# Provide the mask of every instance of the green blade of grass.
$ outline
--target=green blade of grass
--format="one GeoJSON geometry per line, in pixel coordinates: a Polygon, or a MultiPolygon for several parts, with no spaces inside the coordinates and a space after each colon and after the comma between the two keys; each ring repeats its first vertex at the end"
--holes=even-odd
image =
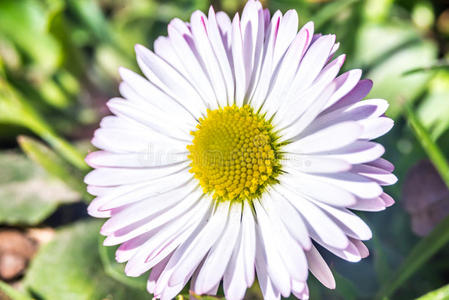
{"type": "Polygon", "coordinates": [[[417,300],[441,300],[448,299],[449,297],[449,284],[430,292],[418,298],[417,300]]]}
{"type": "Polygon", "coordinates": [[[4,293],[5,295],[13,300],[31,300],[33,299],[29,296],[13,288],[13,287],[2,281],[0,281],[0,298],[2,298],[3,300],[1,293],[4,293]]]}
{"type": "Polygon", "coordinates": [[[65,161],[54,151],[40,142],[32,138],[25,136],[19,136],[17,140],[22,149],[29,158],[41,166],[50,174],[58,178],[74,190],[81,194],[83,198],[88,204],[92,200],[92,196],[87,193],[85,184],[83,182],[84,172],[75,169],[65,161]]]}
{"type": "Polygon", "coordinates": [[[341,1],[334,1],[326,5],[321,9],[318,12],[314,17],[313,20],[316,28],[320,28],[322,26],[327,22],[333,18],[335,17],[335,15],[346,9],[355,3],[359,1],[360,0],[345,0],[341,1]]]}
{"type": "Polygon", "coordinates": [[[44,140],[57,152],[66,160],[71,164],[81,170],[85,171],[90,170],[84,160],[84,154],[81,153],[68,142],[57,134],[54,130],[22,96],[18,91],[14,88],[4,79],[0,76],[0,123],[13,124],[26,127],[44,140]]]}
{"type": "MultiPolygon", "coordinates": [[[[414,247],[398,269],[393,274],[377,294],[376,299],[387,299],[409,278],[421,267],[439,250],[449,242],[449,215],[436,226],[432,232],[428,236],[424,238],[414,247]]],[[[432,140],[429,134],[414,113],[411,107],[405,103],[405,111],[410,125],[417,139],[421,144],[449,189],[449,166],[445,158],[437,144],[432,140]]]]}
{"type": "Polygon", "coordinates": [[[423,72],[436,71],[443,69],[449,70],[449,62],[445,61],[441,61],[426,67],[415,68],[407,71],[402,74],[404,76],[410,75],[423,72]]]}
{"type": "Polygon", "coordinates": [[[434,165],[443,180],[449,189],[449,166],[442,152],[438,146],[433,140],[427,130],[416,116],[411,107],[407,104],[405,104],[405,110],[407,118],[412,129],[416,137],[434,165]]]}

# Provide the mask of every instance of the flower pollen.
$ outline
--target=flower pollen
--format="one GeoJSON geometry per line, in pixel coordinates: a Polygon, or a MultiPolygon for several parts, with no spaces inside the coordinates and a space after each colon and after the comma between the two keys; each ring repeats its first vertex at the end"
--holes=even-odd
{"type": "Polygon", "coordinates": [[[280,159],[279,146],[276,142],[277,138],[270,123],[261,116],[255,113],[251,107],[247,105],[240,107],[234,105],[214,110],[208,110],[206,118],[200,118],[197,130],[190,132],[194,136],[192,144],[188,146],[191,171],[199,181],[205,193],[212,193],[214,199],[229,200],[251,200],[259,196],[268,184],[276,183],[276,178],[280,171],[280,159]]]}

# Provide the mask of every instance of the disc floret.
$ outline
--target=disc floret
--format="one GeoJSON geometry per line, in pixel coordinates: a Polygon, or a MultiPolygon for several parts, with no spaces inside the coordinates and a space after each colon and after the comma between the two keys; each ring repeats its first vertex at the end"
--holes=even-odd
{"type": "Polygon", "coordinates": [[[254,112],[250,106],[246,105],[239,107],[235,105],[208,111],[206,116],[200,119],[196,130],[191,132],[194,138],[192,144],[186,147],[190,152],[188,157],[191,161],[190,170],[199,181],[205,193],[211,193],[215,199],[232,200],[250,200],[259,196],[268,185],[276,182],[276,178],[280,171],[280,162],[279,146],[271,124],[262,116],[254,112]]]}

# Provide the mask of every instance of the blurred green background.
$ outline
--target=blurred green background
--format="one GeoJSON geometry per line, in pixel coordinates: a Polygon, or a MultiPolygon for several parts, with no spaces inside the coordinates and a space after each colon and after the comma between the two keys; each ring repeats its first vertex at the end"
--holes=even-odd
{"type": "MultiPolygon", "coordinates": [[[[98,231],[101,222],[87,218],[85,208],[90,199],[81,180],[88,170],[83,158],[90,149],[89,140],[103,115],[108,114],[105,104],[108,98],[118,95],[118,66],[124,66],[138,71],[134,57],[134,44],[139,43],[150,47],[157,36],[166,34],[166,25],[175,16],[187,21],[195,9],[206,11],[211,3],[205,0],[0,0],[0,299],[150,299],[145,290],[145,278],[128,278],[123,273],[123,266],[114,262],[114,249],[102,247],[98,231]]],[[[339,52],[348,54],[344,69],[363,68],[365,77],[374,80],[374,87],[368,98],[385,98],[391,103],[387,114],[395,120],[395,128],[381,140],[387,150],[386,157],[395,164],[399,183],[386,189],[398,202],[384,212],[360,214],[373,229],[374,239],[367,242],[371,255],[358,264],[347,263],[329,254],[324,254],[337,279],[337,290],[328,291],[314,280],[309,279],[312,299],[449,299],[449,218],[449,169],[446,158],[449,154],[449,1],[445,0],[266,0],[262,3],[272,11],[297,9],[302,25],[311,19],[315,22],[316,32],[335,33],[341,44],[339,52]]],[[[232,15],[243,7],[244,1],[216,0],[211,5],[232,15]]],[[[256,285],[246,293],[249,300],[261,298],[256,285]]],[[[188,298],[188,288],[183,292],[188,298]]]]}

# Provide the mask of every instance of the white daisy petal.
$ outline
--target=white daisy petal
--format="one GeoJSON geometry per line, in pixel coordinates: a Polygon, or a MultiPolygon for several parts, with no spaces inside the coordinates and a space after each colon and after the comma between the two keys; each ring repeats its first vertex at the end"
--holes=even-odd
{"type": "Polygon", "coordinates": [[[284,147],[285,151],[293,153],[298,153],[307,154],[325,151],[331,151],[343,147],[352,143],[358,139],[363,134],[363,128],[358,123],[349,121],[347,122],[339,123],[323,129],[308,136],[306,136],[294,142],[289,144],[284,147]]]}
{"type": "Polygon", "coordinates": [[[388,207],[392,206],[395,202],[393,198],[387,194],[386,193],[382,193],[380,196],[380,197],[385,204],[386,207],[388,207]]]}
{"type": "Polygon", "coordinates": [[[226,47],[223,41],[219,30],[217,17],[211,5],[209,12],[207,23],[207,31],[210,42],[220,67],[226,87],[226,102],[221,105],[230,104],[234,97],[234,79],[226,47]]]}
{"type": "Polygon", "coordinates": [[[298,66],[310,43],[314,28],[312,21],[303,26],[296,36],[294,40],[293,40],[280,63],[274,78],[267,101],[267,102],[272,101],[275,103],[269,105],[274,105],[276,102],[279,106],[284,100],[286,91],[293,78],[296,73],[298,66]]]}
{"type": "Polygon", "coordinates": [[[153,217],[157,216],[173,205],[180,202],[191,193],[195,191],[196,187],[195,184],[190,181],[189,182],[183,183],[178,187],[167,192],[154,195],[147,198],[113,216],[103,224],[101,231],[103,235],[111,234],[132,224],[151,216],[153,217]],[[132,215],[132,218],[128,217],[132,215]]]}
{"type": "Polygon", "coordinates": [[[174,251],[181,243],[185,241],[190,234],[195,230],[202,221],[202,220],[194,217],[194,213],[205,212],[210,206],[206,201],[199,203],[204,199],[200,199],[191,210],[185,210],[184,214],[179,215],[171,214],[177,219],[164,225],[162,228],[149,231],[152,235],[146,238],[146,242],[134,252],[127,264],[125,270],[128,276],[139,276],[162,261],[166,256],[174,251]]]}
{"type": "Polygon", "coordinates": [[[153,232],[147,232],[147,233],[140,235],[125,242],[120,245],[121,246],[117,248],[115,255],[117,262],[122,263],[126,262],[132,258],[148,240],[153,234],[153,232]]]}
{"type": "Polygon", "coordinates": [[[242,243],[241,247],[244,260],[243,259],[244,264],[245,276],[247,287],[251,287],[254,280],[254,275],[255,271],[254,268],[254,264],[256,253],[256,239],[255,224],[252,209],[249,204],[245,202],[244,205],[242,219],[242,243]]]}
{"type": "Polygon", "coordinates": [[[283,223],[282,223],[271,202],[271,194],[265,194],[268,195],[261,199],[261,203],[265,210],[274,231],[277,242],[278,251],[282,253],[281,257],[289,273],[292,280],[304,282],[307,278],[307,261],[303,249],[291,236],[286,229],[283,223]]]}
{"type": "MultiPolygon", "coordinates": [[[[331,184],[339,187],[359,197],[365,199],[378,197],[382,193],[382,189],[379,184],[363,176],[349,172],[343,172],[335,175],[333,174],[323,174],[319,175],[311,174],[307,174],[311,179],[322,182],[331,184]]],[[[301,174],[297,174],[294,169],[287,169],[288,171],[297,175],[303,175],[301,174]]]]}
{"type": "Polygon", "coordinates": [[[336,42],[333,46],[330,52],[329,56],[329,60],[332,59],[333,56],[339,48],[340,47],[340,43],[338,42],[336,42]]]}
{"type": "Polygon", "coordinates": [[[106,194],[111,188],[109,187],[102,187],[90,185],[88,185],[87,188],[87,192],[92,195],[95,196],[102,196],[106,194]]]}
{"type": "Polygon", "coordinates": [[[87,210],[88,214],[94,217],[99,218],[109,218],[114,215],[127,208],[130,205],[125,205],[117,208],[106,211],[100,210],[100,206],[104,203],[101,201],[102,200],[97,198],[92,201],[89,206],[87,210]]]}
{"type": "MultiPolygon", "coordinates": [[[[264,46],[266,31],[266,21],[267,21],[265,12],[260,3],[261,2],[255,1],[255,5],[253,5],[252,13],[248,14],[250,20],[244,20],[244,25],[251,24],[251,35],[252,41],[248,37],[246,44],[251,41],[253,52],[252,50],[253,55],[250,59],[252,62],[252,74],[249,75],[251,79],[249,83],[248,89],[246,93],[246,97],[248,98],[252,95],[257,83],[260,76],[260,73],[264,56],[264,46]]],[[[249,33],[246,29],[245,31],[249,33]]]]}
{"type": "Polygon", "coordinates": [[[286,128],[282,130],[282,137],[281,137],[283,141],[289,141],[293,140],[294,141],[299,139],[299,137],[305,128],[310,125],[320,112],[329,99],[329,98],[334,90],[334,84],[330,84],[325,90],[307,109],[307,111],[294,121],[286,128]]]}
{"type": "Polygon", "coordinates": [[[241,30],[240,19],[238,14],[236,14],[232,22],[232,52],[234,71],[235,84],[234,103],[237,105],[241,106],[244,101],[245,91],[248,83],[247,72],[245,67],[243,47],[243,39],[241,30]]]}
{"type": "Polygon", "coordinates": [[[333,124],[348,121],[360,121],[366,119],[371,119],[376,118],[380,116],[385,112],[388,107],[388,103],[382,99],[371,99],[359,102],[358,102],[330,112],[326,111],[320,114],[312,125],[308,127],[304,134],[310,134],[319,130],[327,127],[333,124]]]}
{"type": "Polygon", "coordinates": [[[132,203],[137,202],[149,197],[155,196],[173,189],[173,182],[177,182],[179,184],[183,184],[192,180],[192,175],[185,172],[179,172],[170,175],[134,185],[120,186],[115,192],[106,194],[103,198],[102,196],[104,204],[100,206],[100,210],[108,210],[132,203]],[[123,190],[119,191],[120,187],[132,187],[132,189],[123,190]]]}
{"type": "Polygon", "coordinates": [[[124,82],[121,83],[120,88],[120,93],[127,99],[131,101],[137,101],[141,105],[148,107],[148,110],[155,110],[166,114],[171,113],[176,114],[178,118],[188,126],[194,126],[197,120],[187,108],[162,91],[150,82],[139,75],[131,71],[120,67],[119,72],[124,82]]]}
{"type": "Polygon", "coordinates": [[[358,121],[359,124],[363,126],[363,133],[361,137],[361,138],[366,139],[374,139],[379,137],[385,134],[389,131],[390,131],[394,124],[394,122],[392,119],[385,117],[379,117],[381,118],[371,119],[366,119],[358,121]]]}
{"type": "Polygon", "coordinates": [[[306,252],[306,255],[309,263],[309,267],[313,275],[324,285],[330,289],[335,289],[336,285],[335,280],[332,273],[330,269],[316,248],[313,245],[310,250],[306,252]]]}
{"type": "Polygon", "coordinates": [[[191,21],[192,35],[199,55],[202,57],[204,65],[207,71],[208,76],[210,79],[219,105],[223,106],[227,105],[227,101],[226,88],[220,67],[218,63],[209,40],[207,29],[207,17],[201,12],[197,11],[192,14],[191,21]]]}
{"type": "Polygon", "coordinates": [[[383,200],[379,197],[371,199],[363,199],[359,198],[356,203],[350,206],[347,207],[354,210],[367,211],[372,211],[372,212],[385,210],[386,206],[383,200]]]}
{"type": "Polygon", "coordinates": [[[385,150],[383,146],[377,143],[362,140],[358,140],[353,143],[343,147],[336,150],[317,153],[315,153],[315,157],[326,158],[334,158],[343,160],[351,164],[358,164],[370,162],[379,158],[384,154],[385,150]]]}
{"type": "Polygon", "coordinates": [[[152,52],[141,45],[137,45],[136,50],[139,66],[150,81],[153,81],[155,76],[165,85],[159,87],[164,90],[165,90],[182,104],[186,107],[189,107],[194,115],[197,117],[201,116],[205,111],[206,106],[204,101],[202,101],[197,92],[180,73],[152,52]]]}
{"type": "Polygon", "coordinates": [[[311,84],[320,73],[320,72],[327,60],[333,45],[335,41],[335,35],[325,35],[327,36],[320,37],[311,45],[300,64],[299,68],[292,83],[290,91],[295,92],[300,89],[304,90],[311,84]]]}
{"type": "Polygon", "coordinates": [[[139,107],[132,104],[126,100],[115,98],[108,101],[107,106],[115,115],[120,116],[122,115],[135,120],[140,123],[151,128],[157,132],[163,135],[171,137],[175,139],[187,142],[191,140],[191,136],[187,132],[179,129],[183,126],[175,121],[171,122],[167,119],[159,118],[155,112],[149,113],[149,111],[144,111],[139,107]]]}
{"type": "Polygon", "coordinates": [[[305,250],[309,250],[312,245],[308,232],[303,220],[300,215],[295,209],[283,196],[279,194],[275,191],[272,191],[271,194],[273,203],[276,207],[278,214],[285,216],[282,219],[282,220],[292,236],[296,239],[297,242],[300,243],[305,250]]]}
{"type": "Polygon", "coordinates": [[[168,27],[168,32],[171,44],[181,62],[186,70],[189,70],[188,77],[186,77],[199,93],[208,106],[215,108],[217,107],[217,99],[214,92],[210,78],[206,75],[206,71],[204,69],[204,64],[201,60],[201,57],[194,45],[193,36],[185,34],[184,31],[178,30],[179,26],[174,25],[180,22],[170,23],[168,27]]]}
{"type": "Polygon", "coordinates": [[[362,257],[358,249],[351,240],[350,242],[349,240],[348,246],[344,249],[340,249],[334,248],[328,245],[318,237],[314,238],[315,242],[316,241],[322,246],[331,252],[335,255],[341,258],[350,262],[356,262],[361,261],[362,257]]]}
{"type": "Polygon", "coordinates": [[[371,239],[372,233],[370,229],[362,219],[348,210],[334,207],[327,205],[323,203],[317,203],[317,205],[327,212],[329,216],[333,219],[348,236],[363,240],[371,239]]]}
{"type": "Polygon", "coordinates": [[[242,222],[241,223],[240,230],[236,245],[234,248],[233,253],[223,277],[223,287],[226,297],[230,299],[243,299],[246,289],[252,285],[254,278],[255,246],[255,226],[250,206],[245,202],[243,206],[242,222]]]}
{"type": "Polygon", "coordinates": [[[292,287],[292,292],[298,299],[307,300],[309,299],[309,292],[307,284],[306,283],[303,287],[303,284],[295,282],[293,282],[292,287]]]}
{"type": "Polygon", "coordinates": [[[368,163],[370,165],[387,171],[392,172],[394,171],[394,165],[390,162],[382,158],[378,158],[378,159],[372,161],[368,163]]]}
{"type": "Polygon", "coordinates": [[[226,227],[219,241],[212,247],[201,268],[196,279],[194,291],[199,294],[204,294],[218,284],[223,276],[229,260],[232,254],[232,250],[234,249],[240,229],[240,222],[242,205],[238,204],[233,204],[230,209],[229,216],[226,227]]]}
{"type": "Polygon", "coordinates": [[[156,283],[158,279],[165,267],[169,260],[171,256],[167,256],[166,258],[154,267],[151,271],[147,284],[147,289],[149,293],[154,294],[154,292],[156,287],[156,283]]]}
{"type": "Polygon", "coordinates": [[[359,81],[362,74],[362,71],[359,69],[355,69],[347,72],[341,75],[335,79],[336,86],[337,86],[336,90],[325,107],[326,108],[330,107],[331,106],[338,101],[344,96],[348,94],[356,85],[359,81]]]}
{"type": "Polygon", "coordinates": [[[347,171],[351,169],[351,164],[350,164],[343,160],[338,158],[332,158],[320,156],[313,155],[287,154],[289,156],[285,160],[289,160],[284,163],[292,168],[305,173],[337,173],[347,171]]]}
{"type": "Polygon", "coordinates": [[[373,81],[366,79],[362,80],[360,80],[353,89],[331,106],[325,110],[327,111],[325,112],[329,112],[352,104],[358,102],[368,95],[373,85],[373,81]]]}
{"type": "Polygon", "coordinates": [[[138,128],[130,128],[131,130],[127,128],[120,129],[116,128],[100,128],[95,131],[92,141],[92,144],[98,148],[107,151],[117,153],[139,153],[151,151],[157,153],[182,153],[186,148],[182,141],[171,138],[172,137],[165,136],[149,128],[145,131],[138,128]]]}
{"type": "Polygon", "coordinates": [[[366,246],[362,241],[356,239],[350,238],[351,242],[356,246],[359,251],[360,254],[362,258],[365,258],[369,256],[369,250],[366,246]]]}
{"type": "Polygon", "coordinates": [[[173,165],[187,161],[187,153],[162,153],[158,155],[155,153],[146,153],[148,152],[140,153],[114,153],[103,151],[97,151],[89,154],[86,158],[87,163],[91,166],[98,167],[114,167],[137,168],[143,168],[163,166],[173,165]]]}
{"type": "Polygon", "coordinates": [[[269,111],[275,112],[273,123],[282,128],[288,127],[292,123],[291,121],[307,112],[310,113],[308,110],[312,108],[312,105],[319,96],[323,94],[323,93],[338,73],[345,59],[345,55],[341,55],[326,66],[321,72],[314,82],[309,87],[301,87],[292,94],[290,95],[286,95],[282,105],[273,106],[274,103],[281,103],[278,101],[271,101],[272,105],[265,109],[269,111]]]}
{"type": "Polygon", "coordinates": [[[272,76],[274,70],[273,53],[275,48],[276,38],[280,23],[282,18],[282,14],[278,10],[273,16],[270,23],[266,33],[264,48],[264,56],[260,70],[257,79],[255,86],[249,98],[252,106],[257,110],[262,106],[264,102],[269,91],[270,84],[272,76]]]}
{"type": "Polygon", "coordinates": [[[285,174],[280,179],[282,184],[284,184],[297,193],[305,195],[314,200],[329,204],[335,206],[348,206],[354,204],[356,201],[356,197],[350,192],[334,184],[322,181],[317,178],[302,174],[285,174]]]}
{"type": "MultiPolygon", "coordinates": [[[[162,211],[153,214],[148,217],[144,218],[139,221],[122,228],[109,235],[104,242],[105,245],[116,245],[134,238],[140,235],[153,230],[159,230],[159,227],[164,226],[168,226],[170,223],[170,218],[178,217],[191,211],[203,212],[210,205],[207,199],[202,201],[199,206],[197,202],[199,198],[198,194],[193,193],[182,199],[181,198],[178,202],[162,211]]],[[[108,228],[103,229],[102,233],[104,233],[108,228]]],[[[192,217],[192,216],[189,212],[189,216],[192,217]]]]}
{"type": "Polygon", "coordinates": [[[281,186],[277,186],[276,188],[301,214],[307,223],[309,228],[313,230],[319,237],[329,245],[342,249],[346,248],[348,244],[348,240],[345,234],[321,209],[314,204],[295,193],[281,186]]]}
{"type": "Polygon", "coordinates": [[[298,15],[296,11],[292,9],[287,11],[283,17],[279,25],[277,32],[276,42],[274,51],[273,56],[274,65],[276,66],[293,40],[296,35],[298,28],[298,15]]]}
{"type": "Polygon", "coordinates": [[[264,299],[273,299],[273,300],[282,298],[281,297],[281,295],[279,291],[273,284],[270,278],[266,269],[266,263],[263,259],[257,260],[256,258],[256,269],[260,287],[263,295],[264,299]]]}
{"type": "Polygon", "coordinates": [[[375,181],[381,185],[391,185],[396,183],[398,179],[395,175],[388,171],[377,167],[363,164],[361,165],[354,165],[351,171],[369,178],[375,181]]]}
{"type": "Polygon", "coordinates": [[[291,286],[289,273],[276,247],[272,242],[274,239],[274,233],[271,229],[270,225],[263,209],[259,203],[255,202],[254,204],[256,212],[259,222],[256,226],[257,231],[256,246],[257,251],[256,256],[256,271],[259,264],[265,266],[268,275],[274,287],[279,290],[284,297],[287,297],[290,293],[291,286]]]}
{"type": "Polygon", "coordinates": [[[261,2],[251,0],[248,1],[243,10],[241,20],[241,29],[243,38],[243,42],[245,50],[245,61],[247,73],[247,77],[250,78],[257,73],[257,69],[261,55],[264,36],[264,19],[261,2]]]}
{"type": "Polygon", "coordinates": [[[193,273],[196,267],[200,262],[204,256],[210,249],[221,235],[226,224],[227,214],[229,211],[229,201],[221,204],[218,204],[216,210],[207,223],[203,230],[176,250],[168,264],[168,267],[173,266],[173,273],[170,277],[169,281],[169,285],[174,286],[188,280],[193,273]]]}
{"type": "Polygon", "coordinates": [[[160,167],[151,168],[151,172],[147,169],[138,169],[116,168],[98,168],[89,173],[84,179],[86,184],[101,186],[111,186],[136,183],[140,182],[157,179],[186,169],[188,162],[178,164],[160,167]]]}
{"type": "Polygon", "coordinates": [[[227,14],[223,12],[217,12],[216,15],[217,24],[219,28],[221,36],[223,40],[224,45],[227,52],[228,56],[230,56],[232,36],[232,24],[231,20],[227,14]]]}
{"type": "Polygon", "coordinates": [[[178,57],[174,49],[171,44],[171,42],[169,38],[164,36],[159,36],[154,42],[154,52],[159,56],[169,63],[170,65],[176,69],[182,74],[188,74],[188,73],[184,67],[181,60],[178,57]]]}

